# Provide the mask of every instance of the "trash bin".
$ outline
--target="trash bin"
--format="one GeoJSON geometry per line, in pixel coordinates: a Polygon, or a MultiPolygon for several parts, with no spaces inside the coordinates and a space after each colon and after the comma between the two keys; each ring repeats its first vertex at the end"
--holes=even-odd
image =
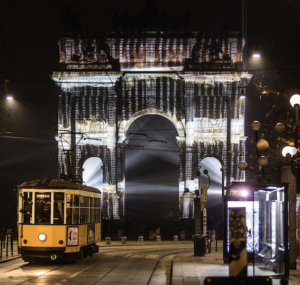
{"type": "Polygon", "coordinates": [[[205,254],[205,237],[198,236],[194,236],[194,256],[204,256],[205,254]]]}

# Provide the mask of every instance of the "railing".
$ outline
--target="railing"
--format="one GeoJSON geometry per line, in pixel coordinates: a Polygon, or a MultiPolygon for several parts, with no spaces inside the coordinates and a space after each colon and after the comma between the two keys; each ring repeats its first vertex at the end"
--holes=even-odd
{"type": "Polygon", "coordinates": [[[0,258],[3,258],[3,254],[4,256],[5,254],[6,258],[10,255],[9,254],[12,256],[14,255],[14,251],[17,252],[18,236],[18,231],[16,230],[14,231],[10,229],[5,229],[7,230],[3,230],[0,234],[0,258]]]}
{"type": "Polygon", "coordinates": [[[217,249],[218,245],[218,236],[216,232],[217,231],[208,231],[206,235],[202,236],[205,237],[206,241],[206,253],[211,253],[213,244],[213,241],[215,241],[215,252],[216,252],[219,250],[217,249]]]}

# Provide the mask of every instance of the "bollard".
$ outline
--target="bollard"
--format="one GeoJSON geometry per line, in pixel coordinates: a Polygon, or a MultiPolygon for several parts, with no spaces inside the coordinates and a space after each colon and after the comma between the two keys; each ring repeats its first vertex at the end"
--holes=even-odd
{"type": "Polygon", "coordinates": [[[216,242],[216,247],[215,251],[217,252],[217,235],[215,240],[216,242]]]}
{"type": "Polygon", "coordinates": [[[106,237],[106,244],[109,245],[111,244],[111,237],[106,237]]]}
{"type": "Polygon", "coordinates": [[[211,238],[212,242],[216,241],[215,240],[215,235],[213,234],[212,233],[211,238]]]}
{"type": "Polygon", "coordinates": [[[124,236],[122,238],[122,244],[127,244],[127,238],[128,237],[124,236]]]}
{"type": "Polygon", "coordinates": [[[138,239],[138,243],[143,243],[144,239],[143,236],[139,236],[138,239]]]}
{"type": "Polygon", "coordinates": [[[156,242],[161,242],[161,236],[157,235],[156,238],[156,242]]]}
{"type": "Polygon", "coordinates": [[[176,242],[178,242],[178,236],[176,235],[173,236],[173,241],[176,242]]]}

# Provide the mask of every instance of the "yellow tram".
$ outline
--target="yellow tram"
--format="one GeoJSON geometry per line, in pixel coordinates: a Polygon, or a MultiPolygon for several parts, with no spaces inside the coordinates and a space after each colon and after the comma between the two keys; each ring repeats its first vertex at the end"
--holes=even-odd
{"type": "Polygon", "coordinates": [[[64,258],[75,260],[99,251],[96,243],[101,240],[101,226],[100,222],[101,204],[101,193],[98,189],[67,181],[50,179],[27,181],[19,186],[18,219],[19,240],[18,245],[18,249],[24,261],[33,262],[42,259],[51,259],[64,258]]]}

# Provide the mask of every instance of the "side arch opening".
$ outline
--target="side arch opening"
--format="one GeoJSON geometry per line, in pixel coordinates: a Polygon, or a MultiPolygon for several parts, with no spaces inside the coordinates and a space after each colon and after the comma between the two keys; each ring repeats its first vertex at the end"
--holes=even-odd
{"type": "Polygon", "coordinates": [[[200,183],[205,183],[209,184],[210,179],[210,184],[209,188],[207,192],[207,201],[206,205],[207,213],[207,230],[215,230],[219,233],[223,231],[223,219],[222,202],[223,180],[224,178],[222,161],[221,161],[215,157],[211,156],[207,156],[201,160],[199,164],[199,168],[201,173],[200,179],[200,183]],[[209,177],[202,172],[207,169],[209,177]]]}
{"type": "Polygon", "coordinates": [[[84,162],[82,166],[82,179],[84,184],[88,186],[94,187],[100,190],[101,192],[101,209],[103,209],[103,170],[102,168],[103,164],[102,160],[98,157],[88,157],[84,162]]]}

